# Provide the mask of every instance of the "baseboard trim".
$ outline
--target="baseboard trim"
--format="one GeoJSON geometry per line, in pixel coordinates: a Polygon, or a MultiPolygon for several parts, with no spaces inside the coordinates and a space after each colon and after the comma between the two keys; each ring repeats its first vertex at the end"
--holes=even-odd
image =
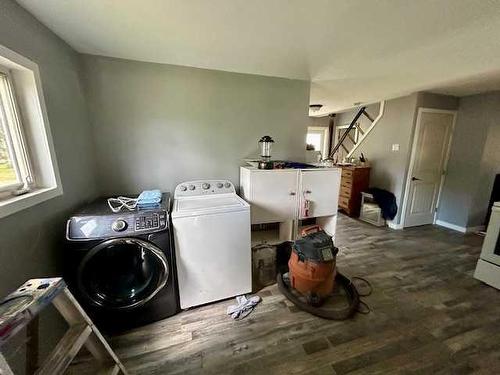
{"type": "Polygon", "coordinates": [[[485,227],[483,226],[463,227],[444,221],[440,220],[436,220],[435,224],[439,226],[440,226],[453,230],[463,233],[473,233],[481,231],[485,229],[485,227]]]}
{"type": "Polygon", "coordinates": [[[467,227],[466,229],[466,233],[474,233],[478,232],[485,231],[485,226],[483,225],[479,225],[481,226],[467,227]]]}
{"type": "Polygon", "coordinates": [[[395,223],[391,221],[387,221],[387,223],[388,227],[395,230],[399,230],[403,229],[403,225],[401,224],[395,223]]]}
{"type": "Polygon", "coordinates": [[[460,226],[444,221],[440,220],[436,220],[435,224],[439,226],[440,226],[453,230],[463,233],[466,233],[467,229],[468,228],[460,226]]]}

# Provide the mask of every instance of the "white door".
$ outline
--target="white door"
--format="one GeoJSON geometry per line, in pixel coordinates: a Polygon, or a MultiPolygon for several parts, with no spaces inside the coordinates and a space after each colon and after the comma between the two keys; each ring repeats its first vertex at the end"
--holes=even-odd
{"type": "Polygon", "coordinates": [[[341,174],[341,169],[336,168],[334,169],[306,170],[301,170],[300,175],[299,192],[300,196],[299,203],[300,201],[299,214],[300,218],[328,216],[337,214],[341,174]],[[309,208],[307,215],[304,208],[307,200],[309,208]]]}
{"type": "Polygon", "coordinates": [[[417,117],[417,123],[407,184],[407,193],[404,205],[404,227],[432,224],[434,219],[441,187],[444,180],[445,171],[449,148],[456,112],[430,109],[420,108],[417,117]]]}
{"type": "Polygon", "coordinates": [[[270,171],[257,170],[252,172],[251,181],[251,208],[252,224],[279,222],[289,220],[296,216],[297,196],[297,170],[286,171],[282,170],[270,171]]]}

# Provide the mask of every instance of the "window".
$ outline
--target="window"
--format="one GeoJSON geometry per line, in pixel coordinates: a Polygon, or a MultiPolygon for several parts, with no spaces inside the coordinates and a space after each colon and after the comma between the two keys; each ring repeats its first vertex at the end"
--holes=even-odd
{"type": "Polygon", "coordinates": [[[309,126],[308,129],[306,139],[306,150],[312,150],[321,152],[322,158],[327,158],[328,156],[329,131],[328,127],[309,126]]]}
{"type": "Polygon", "coordinates": [[[311,132],[307,134],[307,141],[306,139],[307,144],[313,146],[314,150],[319,151],[321,151],[323,146],[323,139],[322,141],[323,136],[321,133],[315,132],[311,132]]]}
{"type": "Polygon", "coordinates": [[[9,49],[0,45],[0,218],[62,194],[62,189],[44,101],[40,76],[37,64],[9,49]]]}
{"type": "Polygon", "coordinates": [[[23,191],[28,191],[32,185],[33,180],[23,132],[21,124],[9,71],[4,67],[0,65],[0,195],[4,196],[9,193],[19,193],[23,191]]]}

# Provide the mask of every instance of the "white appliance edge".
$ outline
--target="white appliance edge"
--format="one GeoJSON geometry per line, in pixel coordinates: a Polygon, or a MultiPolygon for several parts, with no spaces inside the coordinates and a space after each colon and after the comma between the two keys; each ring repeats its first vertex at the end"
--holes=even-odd
{"type": "Polygon", "coordinates": [[[495,202],[493,206],[486,236],[484,240],[479,260],[478,261],[474,275],[475,278],[488,284],[500,290],[500,252],[495,253],[495,249],[499,247],[500,223],[500,202],[495,202]]]}

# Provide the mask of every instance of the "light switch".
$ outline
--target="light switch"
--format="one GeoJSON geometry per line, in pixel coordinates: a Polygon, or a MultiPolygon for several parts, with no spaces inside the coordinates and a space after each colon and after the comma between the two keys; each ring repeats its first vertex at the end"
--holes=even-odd
{"type": "Polygon", "coordinates": [[[392,144],[392,151],[395,152],[399,151],[400,145],[398,144],[392,144]]]}

